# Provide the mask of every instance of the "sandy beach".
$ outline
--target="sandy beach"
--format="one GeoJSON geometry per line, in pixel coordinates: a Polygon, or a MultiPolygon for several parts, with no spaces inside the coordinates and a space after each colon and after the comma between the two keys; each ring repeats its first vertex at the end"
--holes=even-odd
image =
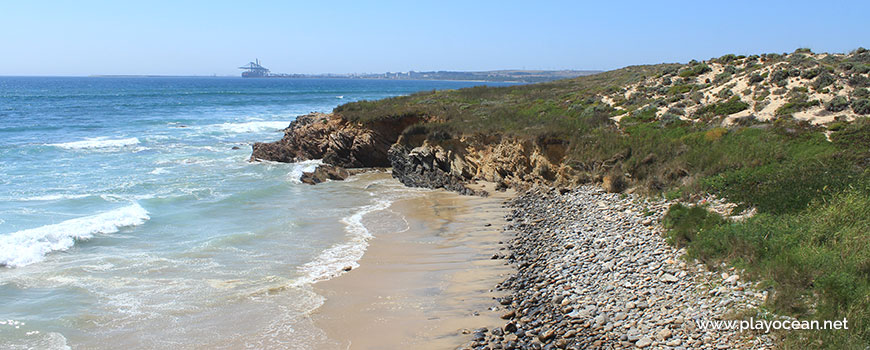
{"type": "Polygon", "coordinates": [[[495,327],[501,323],[499,310],[490,309],[496,304],[492,299],[501,295],[491,289],[513,271],[503,260],[492,260],[491,255],[508,239],[502,229],[507,210],[502,203],[514,193],[495,192],[489,197],[464,196],[441,190],[396,202],[387,210],[368,215],[363,221],[374,236],[366,253],[360,262],[360,267],[334,279],[316,284],[315,291],[326,298],[326,302],[312,317],[319,328],[323,329],[330,341],[323,349],[453,349],[470,339],[469,333],[480,326],[495,327]]]}

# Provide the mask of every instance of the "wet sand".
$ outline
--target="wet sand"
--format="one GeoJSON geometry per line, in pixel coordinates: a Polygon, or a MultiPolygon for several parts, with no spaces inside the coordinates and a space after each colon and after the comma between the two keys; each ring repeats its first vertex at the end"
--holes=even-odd
{"type": "MultiPolygon", "coordinates": [[[[502,203],[514,193],[493,192],[489,198],[463,196],[445,191],[433,191],[424,195],[395,202],[388,210],[368,215],[363,221],[374,236],[358,268],[334,279],[315,284],[315,291],[328,299],[311,317],[331,341],[320,348],[327,349],[453,349],[472,339],[467,332],[479,327],[493,327],[501,324],[500,311],[489,309],[498,304],[491,299],[502,294],[491,289],[513,271],[502,259],[490,260],[492,255],[508,237],[501,230],[507,210],[502,203]]],[[[485,188],[492,191],[492,184],[485,188]]]]}

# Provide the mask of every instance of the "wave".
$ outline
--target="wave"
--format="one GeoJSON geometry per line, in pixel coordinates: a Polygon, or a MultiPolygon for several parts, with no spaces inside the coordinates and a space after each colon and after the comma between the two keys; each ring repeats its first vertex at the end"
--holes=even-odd
{"type": "Polygon", "coordinates": [[[279,132],[288,127],[290,123],[289,121],[250,121],[252,122],[230,123],[225,123],[206,126],[207,130],[213,128],[224,132],[233,133],[243,133],[266,132],[279,132]]]}
{"type": "Polygon", "coordinates": [[[315,171],[318,166],[323,164],[321,160],[308,160],[303,162],[292,163],[292,170],[288,173],[287,178],[292,182],[297,183],[301,183],[301,178],[304,172],[311,172],[315,171]]]}
{"type": "Polygon", "coordinates": [[[133,203],[132,205],[90,216],[67,220],[57,224],[52,224],[30,229],[23,230],[7,234],[0,235],[0,266],[19,267],[42,261],[47,254],[54,251],[65,251],[74,245],[76,241],[87,240],[98,234],[105,234],[117,232],[123,227],[141,225],[150,218],[147,211],[137,203],[133,203]]]}
{"type": "Polygon", "coordinates": [[[48,144],[46,145],[66,149],[86,149],[109,148],[114,148],[128,146],[138,144],[140,143],[139,139],[134,137],[121,139],[110,139],[107,137],[98,137],[94,138],[88,138],[84,140],[64,143],[48,144]]]}
{"type": "Polygon", "coordinates": [[[87,194],[48,194],[50,195],[45,195],[26,197],[19,198],[14,200],[21,201],[52,201],[72,199],[76,199],[85,198],[93,195],[87,194]]]}
{"type": "Polygon", "coordinates": [[[352,269],[359,267],[359,262],[368,246],[368,242],[373,236],[362,222],[362,218],[368,213],[386,209],[392,204],[392,200],[381,199],[370,205],[365,206],[353,214],[342,219],[346,230],[350,236],[347,242],[337,244],[325,250],[314,260],[299,267],[299,271],[303,274],[301,283],[314,283],[330,279],[344,273],[348,267],[352,269]]]}

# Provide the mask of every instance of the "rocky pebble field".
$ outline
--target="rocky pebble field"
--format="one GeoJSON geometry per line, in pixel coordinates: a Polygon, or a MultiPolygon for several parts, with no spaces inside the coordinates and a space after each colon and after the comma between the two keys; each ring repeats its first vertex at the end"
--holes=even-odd
{"type": "Polygon", "coordinates": [[[493,329],[482,328],[470,331],[472,340],[460,348],[469,349],[604,349],[637,348],[692,349],[773,348],[773,341],[769,335],[732,330],[703,330],[698,325],[697,320],[745,319],[768,296],[740,278],[739,273],[726,268],[714,273],[698,262],[688,262],[683,259],[684,252],[666,243],[660,222],[670,203],[663,200],[654,201],[633,195],[607,193],[593,185],[567,190],[535,188],[518,195],[507,204],[514,208],[504,229],[513,237],[491,258],[503,259],[517,268],[517,272],[496,287],[508,293],[491,309],[501,314],[505,324],[493,329]]]}

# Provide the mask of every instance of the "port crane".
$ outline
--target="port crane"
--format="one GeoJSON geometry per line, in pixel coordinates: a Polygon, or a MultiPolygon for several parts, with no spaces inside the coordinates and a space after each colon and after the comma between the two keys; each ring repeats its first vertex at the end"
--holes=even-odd
{"type": "Polygon", "coordinates": [[[267,77],[271,74],[269,70],[261,65],[257,58],[254,62],[250,62],[246,65],[239,67],[239,69],[246,70],[242,72],[242,77],[246,78],[261,77],[267,77]]]}

